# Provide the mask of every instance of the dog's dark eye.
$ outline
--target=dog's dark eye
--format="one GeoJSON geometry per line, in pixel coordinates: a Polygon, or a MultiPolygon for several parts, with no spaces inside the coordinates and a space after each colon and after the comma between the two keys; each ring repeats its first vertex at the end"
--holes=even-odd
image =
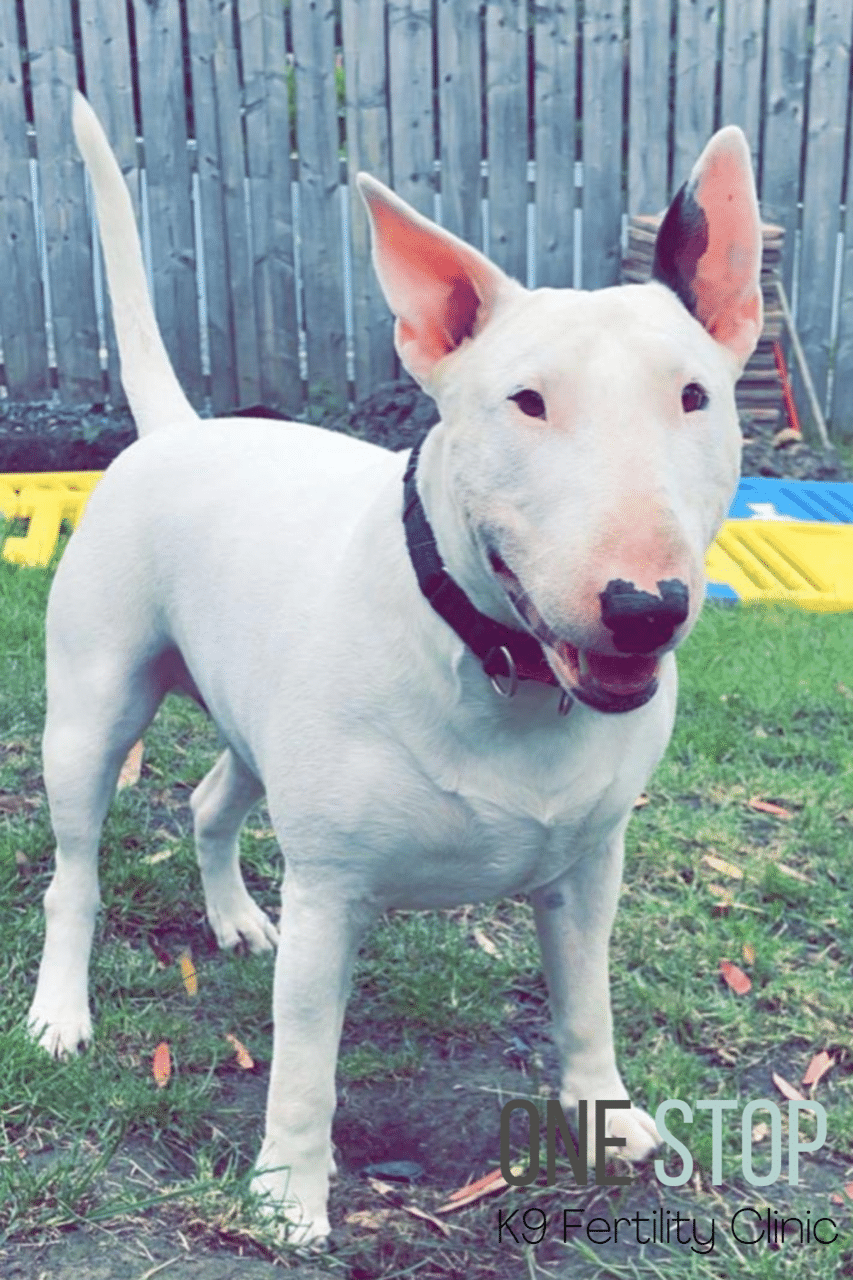
{"type": "Polygon", "coordinates": [[[698,382],[691,382],[686,385],[682,391],[681,396],[682,407],[685,413],[691,413],[705,409],[709,403],[709,398],[704,388],[698,382]]]}
{"type": "Polygon", "coordinates": [[[542,419],[546,418],[546,409],[544,400],[538,392],[530,389],[524,389],[508,398],[516,403],[525,416],[542,419]]]}

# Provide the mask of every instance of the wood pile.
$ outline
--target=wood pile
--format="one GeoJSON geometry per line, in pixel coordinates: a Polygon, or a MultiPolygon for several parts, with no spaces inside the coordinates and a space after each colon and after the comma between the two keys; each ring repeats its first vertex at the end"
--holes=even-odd
{"type": "MultiPolygon", "coordinates": [[[[761,278],[764,300],[764,328],[758,345],[737,385],[736,402],[743,422],[759,422],[776,432],[783,403],[783,389],[775,362],[774,343],[782,337],[783,317],[775,286],[779,273],[784,242],[784,228],[771,224],[763,224],[763,254],[761,278]]],[[[635,215],[629,221],[627,250],[623,258],[622,277],[624,283],[645,283],[651,276],[657,231],[664,215],[635,215]]]]}

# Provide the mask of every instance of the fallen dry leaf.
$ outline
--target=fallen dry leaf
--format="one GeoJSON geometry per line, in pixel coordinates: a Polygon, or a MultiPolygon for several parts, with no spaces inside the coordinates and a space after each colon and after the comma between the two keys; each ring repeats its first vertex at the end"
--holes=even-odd
{"type": "Polygon", "coordinates": [[[834,1059],[825,1049],[813,1056],[805,1072],[801,1082],[805,1086],[811,1086],[817,1084],[822,1077],[834,1066],[834,1059]]]}
{"type": "MultiPolygon", "coordinates": [[[[469,1205],[486,1196],[503,1191],[508,1185],[500,1169],[492,1171],[481,1178],[458,1189],[449,1194],[446,1202],[436,1209],[436,1213],[448,1213],[469,1205]]],[[[523,1166],[518,1166],[512,1169],[513,1174],[517,1176],[523,1166]]]]}
{"type": "Polygon", "coordinates": [[[121,790],[134,785],[138,782],[140,776],[144,749],[143,740],[138,740],[131,749],[120,771],[117,784],[117,790],[121,790]]]}
{"type": "Polygon", "coordinates": [[[733,892],[726,888],[717,884],[711,883],[707,886],[710,893],[719,900],[712,907],[711,913],[713,918],[719,918],[727,916],[735,905],[735,900],[733,892]]]}
{"type": "Polygon", "coordinates": [[[170,848],[165,848],[143,858],[144,862],[149,865],[155,865],[172,857],[175,851],[170,848]]]}
{"type": "Polygon", "coordinates": [[[168,1083],[171,1073],[171,1062],[170,1051],[168,1043],[164,1041],[158,1044],[154,1052],[152,1066],[152,1074],[158,1088],[164,1088],[168,1083]]]}
{"type": "Polygon", "coordinates": [[[844,1188],[844,1193],[849,1199],[853,1200],[853,1182],[847,1183],[844,1188]]]}
{"type": "Polygon", "coordinates": [[[741,868],[715,855],[707,854],[703,856],[702,861],[720,874],[724,875],[731,879],[742,880],[745,874],[741,868]]]}
{"type": "Polygon", "coordinates": [[[773,1071],[772,1076],[773,1083],[782,1095],[789,1100],[794,1101],[805,1101],[804,1095],[787,1081],[784,1077],[773,1071]]]}
{"type": "Polygon", "coordinates": [[[751,989],[752,983],[749,977],[736,965],[725,959],[719,961],[719,968],[721,975],[729,987],[738,995],[746,995],[751,989]]]}
{"type": "Polygon", "coordinates": [[[370,1231],[378,1231],[392,1220],[394,1215],[394,1210],[390,1208],[382,1208],[375,1210],[358,1210],[346,1214],[344,1220],[347,1225],[370,1231]]]}
{"type": "Polygon", "coordinates": [[[198,990],[198,983],[196,970],[192,959],[191,954],[188,950],[183,950],[178,957],[178,961],[180,968],[185,989],[188,996],[193,997],[197,996],[198,990]]]}
{"type": "Polygon", "coordinates": [[[714,909],[714,914],[725,914],[734,904],[734,895],[729,889],[715,883],[709,883],[707,887],[709,892],[720,901],[714,909]]]}
{"type": "Polygon", "coordinates": [[[414,1217],[427,1222],[438,1230],[446,1237],[450,1237],[450,1230],[446,1224],[427,1212],[413,1205],[407,1203],[397,1189],[375,1178],[368,1178],[369,1185],[379,1194],[387,1198],[389,1202],[399,1209],[414,1217]]]}
{"type": "Polygon", "coordinates": [[[708,893],[712,893],[718,900],[711,910],[711,915],[727,915],[734,905],[734,893],[718,884],[708,884],[708,893]]]}
{"type": "Polygon", "coordinates": [[[750,965],[754,964],[755,958],[755,947],[750,943],[744,943],[742,947],[742,957],[745,963],[750,965]]]}
{"type": "Polygon", "coordinates": [[[807,876],[795,868],[783,863],[775,863],[777,870],[789,877],[797,880],[805,884],[813,884],[814,882],[807,876]]]}
{"type": "Polygon", "coordinates": [[[759,796],[753,796],[747,803],[749,807],[756,811],[768,814],[785,819],[789,819],[793,816],[791,812],[783,807],[773,803],[762,800],[759,796]]]}
{"type": "Polygon", "coordinates": [[[398,1207],[410,1215],[425,1221],[436,1228],[446,1237],[450,1237],[451,1231],[447,1224],[442,1221],[431,1214],[421,1209],[416,1206],[404,1203],[398,1207]]]}
{"type": "Polygon", "coordinates": [[[769,1125],[764,1122],[760,1122],[753,1127],[751,1135],[753,1144],[760,1142],[767,1138],[771,1131],[769,1125]]]}
{"type": "Polygon", "coordinates": [[[643,792],[635,801],[633,807],[638,808],[644,807],[649,804],[649,797],[643,792]]]}
{"type": "Polygon", "coordinates": [[[488,955],[492,957],[497,957],[500,953],[498,948],[494,942],[478,927],[474,927],[472,931],[475,940],[480,948],[488,955]]]}
{"type": "Polygon", "coordinates": [[[237,1063],[240,1068],[246,1070],[252,1070],[254,1067],[254,1061],[246,1048],[238,1038],[229,1032],[225,1037],[226,1041],[231,1044],[235,1051],[237,1063]]]}
{"type": "Polygon", "coordinates": [[[488,1194],[495,1190],[499,1190],[508,1185],[500,1170],[494,1170],[479,1179],[458,1188],[447,1196],[446,1204],[457,1208],[461,1204],[466,1204],[483,1195],[488,1194]]]}

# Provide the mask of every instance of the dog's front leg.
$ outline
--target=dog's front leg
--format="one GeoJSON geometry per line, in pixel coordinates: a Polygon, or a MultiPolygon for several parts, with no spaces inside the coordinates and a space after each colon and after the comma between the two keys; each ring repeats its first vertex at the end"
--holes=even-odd
{"type": "Polygon", "coordinates": [[[267,1212],[284,1217],[290,1225],[289,1238],[301,1243],[322,1241],[330,1234],[327,1207],[329,1175],[332,1170],[331,1126],[335,1103],[335,1070],[339,1041],[353,965],[361,938],[376,913],[362,901],[344,899],[326,878],[314,875],[306,884],[287,871],[282,891],[282,909],[274,988],[274,1044],[264,1140],[253,1185],[267,1212]]]}
{"type": "MultiPolygon", "coordinates": [[[[552,1011],[555,1041],[559,1052],[561,1071],[560,1101],[565,1110],[576,1108],[579,1100],[587,1099],[589,1125],[588,1156],[593,1163],[595,1100],[625,1100],[628,1096],[615,1062],[609,987],[608,946],[621,884],[624,825],[601,849],[586,855],[562,877],[533,893],[533,903],[552,1011]]],[[[607,1111],[606,1137],[626,1140],[621,1154],[633,1161],[643,1160],[661,1141],[651,1117],[639,1107],[607,1111]]]]}

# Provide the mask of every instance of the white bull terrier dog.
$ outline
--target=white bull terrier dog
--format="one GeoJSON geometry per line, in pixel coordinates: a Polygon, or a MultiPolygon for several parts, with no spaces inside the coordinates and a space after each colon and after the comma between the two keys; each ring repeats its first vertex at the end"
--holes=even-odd
{"type": "MultiPolygon", "coordinates": [[[[253,1186],[303,1241],[326,1238],[337,1051],[354,959],[367,926],[388,908],[444,908],[526,892],[534,905],[560,1058],[560,1103],[628,1098],[613,1055],[607,949],[620,888],[626,821],[671,736],[676,704],[675,648],[693,627],[704,597],[703,556],[722,523],[737,482],[741,442],[732,389],[762,330],[760,222],[748,150],[741,131],[725,127],[708,144],[661,226],[652,283],[590,291],[526,289],[366,175],[358,180],[372,223],[374,265],[395,321],[395,345],[405,367],[436,400],[442,417],[417,451],[393,452],[308,425],[247,420],[200,421],[178,385],[155,323],[128,194],[97,118],[78,96],[74,128],[94,187],[127,394],[142,438],[111,464],[58,568],[47,615],[47,709],[43,767],[57,845],[55,873],[45,898],[46,940],[29,1026],[48,1051],[66,1055],[91,1039],[87,969],[98,902],[97,844],[122,762],[170,688],[188,692],[208,710],[228,746],[191,798],[207,915],[220,945],[272,949],[277,930],[247,893],[239,868],[238,835],[247,812],[264,792],[286,865],[274,986],[274,1043],[265,1132],[253,1186]]],[[[632,1162],[646,1158],[660,1140],[650,1115],[636,1106],[610,1112],[606,1128],[632,1162]]]]}

